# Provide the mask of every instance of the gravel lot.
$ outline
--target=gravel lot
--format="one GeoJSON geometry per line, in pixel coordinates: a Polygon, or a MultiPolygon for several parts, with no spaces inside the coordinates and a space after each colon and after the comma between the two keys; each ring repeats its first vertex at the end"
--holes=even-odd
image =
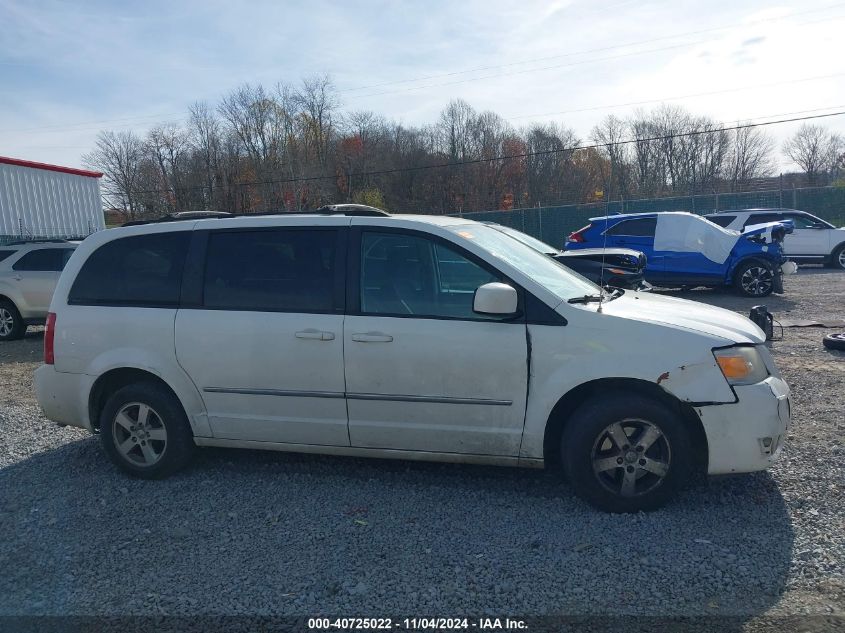
{"type": "MultiPolygon", "coordinates": [[[[106,460],[96,439],[79,430],[58,428],[41,417],[32,393],[32,372],[40,361],[42,334],[31,329],[27,339],[0,347],[0,614],[257,614],[344,615],[569,614],[733,615],[753,629],[763,615],[845,614],[845,424],[842,401],[845,354],[825,351],[820,342],[825,330],[791,328],[772,346],[779,366],[794,391],[794,423],[784,457],[770,472],[697,481],[666,509],[646,515],[617,516],[601,514],[582,504],[554,474],[538,471],[367,460],[246,451],[203,450],[188,471],[161,483],[132,480],[118,473],[106,460]]],[[[810,268],[786,280],[787,295],[765,300],[777,317],[844,319],[845,274],[810,268]]],[[[746,312],[754,302],[722,291],[696,290],[678,295],[746,312]]],[[[818,619],[820,628],[845,622],[818,619]]]]}

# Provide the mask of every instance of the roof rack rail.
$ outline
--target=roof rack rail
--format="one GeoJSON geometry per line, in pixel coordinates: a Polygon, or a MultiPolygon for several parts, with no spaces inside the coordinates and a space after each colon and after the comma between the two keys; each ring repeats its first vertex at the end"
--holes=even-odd
{"type": "Polygon", "coordinates": [[[371,206],[358,204],[337,204],[333,205],[325,205],[315,210],[296,212],[273,211],[252,213],[235,213],[220,211],[190,211],[168,214],[155,219],[130,221],[122,224],[123,227],[178,221],[217,218],[279,216],[299,214],[312,215],[340,215],[362,217],[390,217],[391,214],[385,211],[371,206]]]}
{"type": "Polygon", "coordinates": [[[292,211],[264,211],[252,213],[241,213],[233,214],[234,217],[254,217],[296,215],[335,215],[377,217],[388,217],[392,215],[389,212],[367,205],[348,203],[325,205],[314,210],[292,211]]]}
{"type": "Polygon", "coordinates": [[[379,216],[383,217],[392,215],[390,213],[372,206],[359,204],[336,204],[332,205],[325,205],[309,213],[330,215],[335,214],[350,216],[361,216],[368,217],[379,216]]]}
{"type": "Polygon", "coordinates": [[[21,239],[12,241],[5,244],[5,246],[9,246],[24,245],[38,243],[68,243],[68,240],[61,238],[35,238],[33,239],[21,239]]]}
{"type": "Polygon", "coordinates": [[[216,211],[205,210],[201,211],[189,211],[173,213],[148,220],[136,220],[127,222],[122,224],[123,227],[178,221],[193,220],[212,218],[228,218],[235,217],[235,214],[223,211],[216,211]]]}

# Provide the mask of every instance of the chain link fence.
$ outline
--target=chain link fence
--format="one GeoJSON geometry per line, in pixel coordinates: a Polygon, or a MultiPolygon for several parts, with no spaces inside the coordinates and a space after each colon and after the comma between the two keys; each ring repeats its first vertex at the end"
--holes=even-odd
{"type": "Polygon", "coordinates": [[[568,234],[586,225],[591,217],[622,213],[684,211],[706,214],[721,210],[766,207],[799,209],[813,214],[837,226],[845,226],[845,186],[827,186],[823,187],[801,188],[657,198],[525,208],[506,211],[489,211],[453,214],[477,221],[491,221],[520,230],[557,247],[562,248],[568,234]]]}

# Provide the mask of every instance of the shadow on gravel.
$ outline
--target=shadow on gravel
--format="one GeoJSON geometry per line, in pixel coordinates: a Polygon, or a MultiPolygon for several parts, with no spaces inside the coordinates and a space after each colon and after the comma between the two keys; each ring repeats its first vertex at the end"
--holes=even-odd
{"type": "Polygon", "coordinates": [[[188,471],[164,481],[149,482],[125,478],[106,461],[96,440],[87,438],[41,453],[0,470],[0,614],[329,615],[408,616],[435,615],[620,615],[725,617],[723,630],[735,630],[770,609],[784,590],[792,555],[793,531],[784,501],[773,479],[766,473],[698,481],[666,509],[646,515],[606,515],[585,507],[555,475],[541,471],[239,451],[203,450],[188,471]]]}
{"type": "Polygon", "coordinates": [[[774,294],[764,297],[757,298],[741,296],[727,288],[699,288],[690,290],[656,289],[652,292],[658,295],[669,296],[701,302],[729,309],[747,313],[755,305],[766,305],[771,312],[775,313],[786,312],[799,305],[798,300],[787,293],[782,295],[774,294]]]}

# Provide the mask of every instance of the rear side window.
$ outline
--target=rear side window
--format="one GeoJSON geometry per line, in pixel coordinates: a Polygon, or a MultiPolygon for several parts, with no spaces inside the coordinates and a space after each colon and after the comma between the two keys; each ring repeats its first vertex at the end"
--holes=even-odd
{"type": "Polygon", "coordinates": [[[63,269],[74,249],[49,248],[47,249],[39,249],[28,252],[15,262],[12,268],[17,271],[42,272],[59,272],[63,269]]]}
{"type": "Polygon", "coordinates": [[[212,232],[209,237],[204,282],[204,306],[208,308],[253,311],[308,312],[331,312],[334,307],[333,295],[337,230],[299,230],[281,229],[260,231],[212,232]]]}
{"type": "Polygon", "coordinates": [[[775,222],[783,220],[783,214],[779,213],[762,213],[750,215],[744,224],[744,228],[759,224],[771,222],[775,222]]]}
{"type": "Polygon", "coordinates": [[[736,216],[732,215],[715,215],[711,216],[707,216],[706,219],[713,223],[725,228],[732,223],[736,216]]]}
{"type": "Polygon", "coordinates": [[[183,268],[191,232],[182,231],[121,238],[110,242],[97,249],[85,262],[71,289],[68,302],[77,305],[102,305],[156,307],[171,307],[179,304],[183,268]]]}
{"type": "Polygon", "coordinates": [[[15,253],[17,251],[7,250],[0,250],[0,261],[2,261],[6,259],[15,253]]]}
{"type": "Polygon", "coordinates": [[[647,218],[640,218],[621,221],[610,228],[607,232],[608,235],[621,236],[646,236],[653,237],[655,234],[657,218],[653,217],[647,218]]]}

